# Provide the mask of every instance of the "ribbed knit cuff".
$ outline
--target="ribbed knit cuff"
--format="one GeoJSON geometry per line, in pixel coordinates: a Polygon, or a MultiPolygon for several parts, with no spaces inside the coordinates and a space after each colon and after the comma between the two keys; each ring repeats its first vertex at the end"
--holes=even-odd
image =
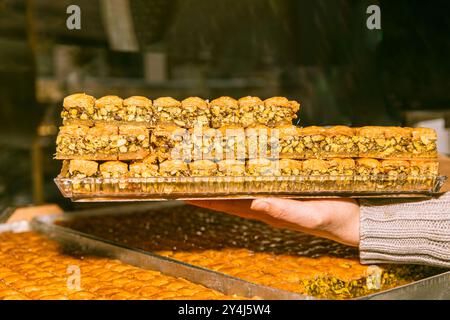
{"type": "Polygon", "coordinates": [[[418,201],[391,199],[375,200],[361,200],[360,231],[360,261],[365,264],[388,263],[408,263],[450,267],[450,192],[438,198],[424,201],[418,201]]]}

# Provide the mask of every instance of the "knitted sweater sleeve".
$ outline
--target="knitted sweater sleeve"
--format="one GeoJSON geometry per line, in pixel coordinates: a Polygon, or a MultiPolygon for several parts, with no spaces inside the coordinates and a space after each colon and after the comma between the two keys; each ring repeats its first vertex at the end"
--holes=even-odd
{"type": "Polygon", "coordinates": [[[450,268],[450,193],[446,193],[440,197],[424,201],[401,200],[395,199],[361,200],[360,235],[360,261],[365,264],[386,263],[408,263],[438,266],[450,268]]]}

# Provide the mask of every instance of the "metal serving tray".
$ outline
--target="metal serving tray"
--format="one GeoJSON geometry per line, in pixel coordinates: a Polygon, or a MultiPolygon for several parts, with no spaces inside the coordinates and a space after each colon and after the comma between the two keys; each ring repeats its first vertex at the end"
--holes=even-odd
{"type": "MultiPolygon", "coordinates": [[[[195,266],[146,251],[129,247],[123,244],[103,239],[54,224],[57,221],[61,221],[73,218],[99,215],[128,214],[179,206],[183,204],[179,202],[166,202],[164,203],[142,204],[126,205],[67,213],[63,216],[53,215],[37,217],[32,221],[31,226],[34,230],[41,232],[60,242],[78,246],[82,249],[108,256],[139,267],[155,270],[171,276],[180,277],[216,290],[228,295],[234,294],[247,297],[259,297],[265,299],[292,299],[311,300],[316,298],[273,288],[253,283],[204,268],[195,266]]],[[[405,285],[366,296],[357,298],[357,300],[394,299],[450,299],[450,271],[405,285]]]]}
{"type": "Polygon", "coordinates": [[[90,178],[76,179],[57,177],[55,181],[63,196],[78,202],[140,201],[184,200],[203,199],[224,199],[231,198],[252,199],[263,196],[282,197],[286,198],[347,197],[357,198],[366,197],[424,197],[438,194],[446,178],[442,176],[423,176],[419,177],[405,176],[396,177],[381,175],[365,177],[361,176],[325,176],[304,176],[274,177],[266,176],[254,177],[250,176],[240,177],[163,177],[141,178],[90,178]]]}
{"type": "Polygon", "coordinates": [[[53,224],[54,221],[58,219],[58,216],[44,216],[35,218],[31,223],[31,228],[64,245],[75,247],[80,250],[105,257],[116,259],[128,264],[145,269],[155,270],[170,276],[183,278],[195,283],[218,291],[228,295],[236,295],[251,298],[258,298],[276,300],[307,300],[315,298],[299,294],[261,285],[256,284],[234,277],[158,255],[118,243],[98,238],[94,236],[66,228],[53,224]]]}
{"type": "Polygon", "coordinates": [[[0,224],[0,233],[8,232],[19,233],[34,231],[41,233],[63,245],[66,245],[72,248],[114,259],[145,269],[155,270],[167,275],[183,278],[229,295],[235,295],[252,298],[257,297],[265,299],[307,300],[313,298],[298,294],[252,283],[233,277],[195,266],[183,263],[169,258],[163,257],[139,250],[128,248],[122,245],[103,240],[65,228],[51,224],[59,216],[55,215],[35,218],[31,223],[23,221],[5,224],[0,224]]]}

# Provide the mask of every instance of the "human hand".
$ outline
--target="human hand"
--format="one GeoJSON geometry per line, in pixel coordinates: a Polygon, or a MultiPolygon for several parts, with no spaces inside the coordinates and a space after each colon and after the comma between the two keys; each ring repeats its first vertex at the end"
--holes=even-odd
{"type": "Polygon", "coordinates": [[[188,201],[188,203],[194,205],[205,208],[228,213],[244,218],[261,221],[272,226],[302,232],[329,239],[351,246],[359,246],[359,219],[360,211],[358,203],[354,200],[350,199],[325,199],[303,200],[292,200],[276,198],[262,198],[254,200],[217,200],[195,201],[188,201]]]}

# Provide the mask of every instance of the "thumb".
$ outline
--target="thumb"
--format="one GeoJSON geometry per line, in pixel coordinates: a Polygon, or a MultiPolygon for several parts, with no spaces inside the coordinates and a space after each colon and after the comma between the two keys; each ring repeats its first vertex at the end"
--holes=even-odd
{"type": "Polygon", "coordinates": [[[251,205],[252,210],[263,212],[271,216],[276,219],[282,220],[291,223],[295,224],[302,228],[311,230],[316,229],[317,230],[323,229],[326,225],[320,210],[316,210],[319,208],[314,208],[314,203],[310,201],[291,200],[278,198],[265,198],[263,199],[258,199],[253,201],[251,205]]]}

